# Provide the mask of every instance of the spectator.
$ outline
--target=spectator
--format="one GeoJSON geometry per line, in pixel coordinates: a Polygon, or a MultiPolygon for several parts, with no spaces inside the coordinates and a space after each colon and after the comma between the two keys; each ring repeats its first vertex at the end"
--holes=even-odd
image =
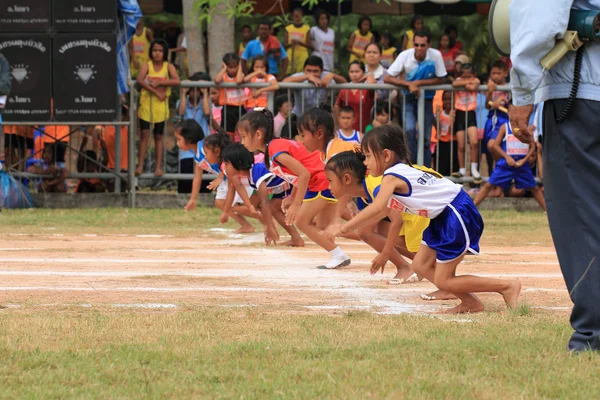
{"type": "Polygon", "coordinates": [[[291,109],[291,105],[287,95],[279,95],[275,100],[275,110],[277,114],[274,118],[274,133],[275,137],[281,137],[282,129],[290,113],[291,109]]]}
{"type": "Polygon", "coordinates": [[[45,143],[43,148],[42,159],[38,161],[33,165],[28,168],[28,172],[38,174],[50,175],[50,177],[44,177],[37,183],[39,193],[67,193],[67,188],[66,179],[68,175],[64,160],[65,150],[65,145],[61,142],[54,143],[45,143]]]}
{"type": "Polygon", "coordinates": [[[488,170],[491,175],[494,161],[498,159],[498,155],[494,154],[495,142],[500,127],[507,123],[509,119],[508,115],[505,111],[510,97],[510,92],[496,91],[496,86],[507,85],[506,81],[508,74],[505,63],[501,61],[497,61],[492,66],[488,83],[488,90],[486,94],[485,106],[489,111],[485,125],[484,131],[482,153],[486,153],[488,164],[488,170]]]}
{"type": "MultiPolygon", "coordinates": [[[[176,106],[178,116],[183,120],[188,119],[192,119],[196,120],[203,130],[203,132],[210,132],[210,117],[211,113],[210,106],[210,98],[208,92],[208,88],[182,88],[180,90],[180,98],[177,103],[176,106]]],[[[195,82],[203,81],[208,83],[212,81],[209,75],[203,72],[197,72],[188,78],[190,81],[195,82]]]]}
{"type": "Polygon", "coordinates": [[[452,175],[456,177],[463,177],[466,175],[465,160],[465,153],[466,141],[464,133],[467,131],[468,139],[470,145],[471,167],[471,175],[474,179],[474,184],[480,184],[482,181],[478,168],[479,164],[479,141],[477,129],[477,120],[475,111],[477,107],[477,89],[480,84],[479,80],[474,73],[474,67],[470,64],[462,64],[461,75],[453,83],[453,87],[458,88],[463,88],[467,89],[455,92],[455,106],[456,110],[455,129],[458,141],[459,172],[452,175]]]}
{"type": "Polygon", "coordinates": [[[284,46],[288,52],[288,57],[289,61],[288,66],[287,73],[292,74],[302,72],[304,64],[309,55],[308,50],[310,46],[309,41],[309,34],[310,28],[308,25],[303,23],[304,11],[300,8],[296,8],[292,14],[292,19],[293,23],[285,27],[284,36],[284,46]]]}
{"type": "Polygon", "coordinates": [[[151,43],[149,56],[151,60],[142,66],[136,82],[142,87],[138,114],[140,121],[141,137],[139,147],[138,165],[136,169],[136,175],[142,174],[151,128],[154,136],[156,159],[155,175],[160,176],[164,174],[162,167],[164,148],[163,136],[165,128],[165,122],[170,116],[168,101],[171,91],[171,87],[179,85],[180,81],[175,67],[167,61],[168,55],[168,44],[162,39],[156,39],[151,43]]]}
{"type": "Polygon", "coordinates": [[[390,104],[385,101],[377,104],[375,111],[375,116],[373,120],[366,128],[364,133],[367,133],[374,128],[382,126],[387,124],[391,122],[390,117],[390,104]]]}
{"type": "Polygon", "coordinates": [[[297,119],[296,115],[292,114],[286,121],[282,128],[281,132],[283,137],[289,138],[291,140],[302,143],[302,140],[298,132],[297,127],[297,119]]]}
{"type": "Polygon", "coordinates": [[[439,155],[439,162],[435,165],[435,169],[442,175],[447,177],[457,170],[458,166],[458,146],[456,142],[456,135],[453,134],[453,127],[456,114],[456,111],[452,109],[452,91],[444,91],[442,99],[443,106],[436,109],[436,124],[439,126],[438,143],[436,147],[434,156],[439,155]]]}
{"type": "Polygon", "coordinates": [[[381,59],[380,61],[384,68],[389,68],[397,56],[398,54],[397,48],[395,46],[395,42],[393,37],[386,30],[381,36],[381,40],[380,42],[382,50],[381,53],[381,59]]]}
{"type": "Polygon", "coordinates": [[[210,94],[212,107],[211,108],[211,131],[213,134],[217,132],[218,129],[221,129],[222,114],[223,106],[219,105],[220,93],[220,89],[212,87],[214,88],[210,88],[210,94]]]}
{"type": "Polygon", "coordinates": [[[334,59],[335,37],[335,32],[329,28],[330,16],[326,11],[321,10],[316,13],[316,26],[311,27],[310,32],[311,46],[313,50],[312,55],[322,58],[323,63],[323,69],[326,71],[334,71],[334,59]]]}
{"type": "MultiPolygon", "coordinates": [[[[384,82],[405,87],[406,105],[404,112],[406,120],[404,121],[412,162],[416,163],[418,146],[417,145],[417,134],[416,125],[417,121],[419,86],[441,84],[447,75],[441,53],[437,50],[430,48],[430,34],[426,32],[417,32],[414,36],[413,48],[402,52],[388,70],[388,75],[384,78],[384,82]],[[405,78],[398,77],[404,73],[405,78]]],[[[433,113],[432,102],[435,92],[431,91],[425,91],[425,110],[424,138],[425,144],[423,166],[431,166],[431,154],[429,150],[429,145],[433,123],[433,113]]]]}
{"type": "Polygon", "coordinates": [[[253,33],[252,29],[249,25],[245,25],[240,29],[241,41],[238,47],[238,55],[241,59],[247,45],[253,37],[253,33]]]}
{"type": "Polygon", "coordinates": [[[366,16],[361,16],[358,23],[358,29],[353,32],[350,37],[347,45],[347,49],[350,54],[349,62],[358,61],[364,62],[364,54],[366,46],[373,41],[373,33],[371,32],[372,26],[372,22],[370,18],[366,16]]]}
{"type": "Polygon", "coordinates": [[[464,54],[461,54],[455,57],[455,72],[456,76],[460,76],[461,75],[462,65],[466,64],[470,64],[470,61],[469,57],[464,54]]]}
{"type": "Polygon", "coordinates": [[[242,64],[244,74],[248,70],[246,62],[259,55],[263,55],[267,56],[269,64],[269,70],[272,74],[277,76],[279,80],[283,79],[287,70],[288,62],[288,56],[283,46],[276,37],[271,34],[271,22],[264,20],[259,23],[258,30],[258,38],[250,41],[248,43],[241,58],[245,61],[242,64]]]}
{"type": "Polygon", "coordinates": [[[130,60],[131,60],[130,67],[131,71],[130,72],[131,77],[135,79],[139,72],[142,65],[146,64],[149,60],[149,52],[150,44],[154,39],[152,30],[143,26],[143,21],[141,18],[136,25],[136,32],[128,44],[130,60]]]}
{"type": "Polygon", "coordinates": [[[457,51],[461,52],[463,47],[462,43],[458,40],[458,28],[454,25],[448,25],[445,29],[445,34],[449,35],[450,40],[452,49],[456,47],[457,51]]]}
{"type": "Polygon", "coordinates": [[[9,166],[17,164],[20,171],[24,171],[28,151],[32,150],[34,146],[33,135],[33,128],[26,126],[12,126],[6,125],[3,127],[4,135],[4,154],[6,162],[9,166]]]}
{"type": "MultiPolygon", "coordinates": [[[[223,106],[221,117],[221,126],[230,137],[231,142],[238,139],[235,134],[235,128],[241,116],[246,114],[245,104],[247,99],[247,96],[242,88],[237,87],[235,88],[221,88],[220,93],[219,104],[223,106]]],[[[240,62],[239,57],[234,53],[226,53],[222,60],[222,68],[215,78],[215,83],[235,83],[239,84],[243,82],[244,75],[242,71],[244,63],[240,62]]]]}
{"type": "Polygon", "coordinates": [[[402,47],[403,51],[413,48],[414,37],[416,32],[420,32],[424,31],[424,20],[423,16],[419,15],[414,15],[411,19],[410,25],[411,29],[405,32],[403,36],[403,43],[402,47]]]}
{"type": "MultiPolygon", "coordinates": [[[[96,126],[95,128],[97,137],[101,140],[100,145],[106,147],[106,157],[104,159],[108,169],[126,174],[128,170],[129,155],[128,150],[129,146],[128,141],[128,126],[120,126],[120,164],[117,169],[116,150],[116,144],[117,142],[115,126],[111,125],[107,125],[105,126],[96,126]]],[[[122,110],[122,121],[127,121],[129,118],[129,109],[128,105],[123,105],[122,110]]],[[[106,180],[106,186],[109,192],[114,192],[115,186],[115,179],[106,180]]],[[[127,183],[122,180],[121,185],[121,191],[125,191],[127,183]]]]}
{"type": "Polygon", "coordinates": [[[259,83],[269,83],[270,86],[262,88],[253,88],[248,91],[247,95],[248,99],[246,103],[246,108],[250,111],[256,107],[268,107],[268,96],[267,92],[273,92],[279,90],[279,85],[275,77],[271,74],[269,74],[269,67],[267,58],[264,56],[256,56],[253,61],[252,72],[244,78],[244,82],[259,83]]]}
{"type": "MultiPolygon", "coordinates": [[[[173,49],[178,47],[178,41],[181,30],[175,21],[170,21],[166,24],[166,28],[164,32],[164,38],[167,42],[169,49],[173,49]]],[[[175,55],[170,52],[170,57],[169,61],[174,63],[175,59],[175,55]]]]}
{"type": "MultiPolygon", "coordinates": [[[[375,95],[373,90],[359,89],[343,89],[339,92],[334,110],[338,120],[341,118],[340,111],[343,106],[348,106],[354,110],[354,120],[351,128],[361,133],[365,131],[366,127],[371,121],[375,95]]],[[[353,61],[349,66],[348,72],[351,83],[359,84],[364,82],[372,84],[377,83],[372,74],[365,75],[365,67],[363,63],[358,61],[353,61]]]]}
{"type": "MultiPolygon", "coordinates": [[[[383,84],[388,71],[381,65],[382,49],[378,43],[370,43],[365,50],[366,68],[366,73],[374,78],[377,84],[383,84]]],[[[377,91],[377,101],[386,101],[389,97],[389,90],[382,89],[377,91]]]]}
{"type": "Polygon", "coordinates": [[[323,62],[321,58],[313,55],[308,58],[305,63],[303,72],[295,74],[284,79],[284,82],[308,83],[309,82],[315,85],[315,89],[294,89],[294,106],[292,113],[297,116],[302,115],[304,111],[317,106],[322,102],[326,101],[328,94],[326,88],[333,79],[337,83],[347,83],[346,79],[336,74],[329,72],[323,70],[323,62]]]}
{"type": "Polygon", "coordinates": [[[356,120],[356,115],[355,111],[352,107],[348,106],[342,106],[338,108],[338,124],[339,128],[337,132],[337,138],[338,138],[344,141],[356,144],[360,144],[363,137],[363,133],[353,128],[356,120]]]}
{"type": "Polygon", "coordinates": [[[456,72],[456,68],[455,61],[459,50],[455,47],[452,47],[450,36],[447,34],[443,34],[440,38],[439,52],[441,52],[445,67],[448,74],[453,81],[456,72]]]}
{"type": "MultiPolygon", "coordinates": [[[[80,146],[77,161],[77,172],[82,173],[96,173],[100,172],[99,165],[106,166],[106,161],[108,157],[107,147],[105,142],[99,134],[100,132],[94,129],[93,135],[97,137],[100,142],[102,153],[102,163],[98,158],[96,152],[90,150],[86,150],[89,135],[84,135],[80,146]]],[[[75,191],[75,193],[102,193],[106,192],[106,188],[100,179],[96,178],[83,178],[78,180],[75,191]]]]}

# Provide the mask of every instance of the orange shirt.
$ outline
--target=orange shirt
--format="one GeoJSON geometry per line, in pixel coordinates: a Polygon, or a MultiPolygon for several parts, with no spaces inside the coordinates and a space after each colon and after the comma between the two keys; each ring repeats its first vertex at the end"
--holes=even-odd
{"type": "MultiPolygon", "coordinates": [[[[102,137],[106,144],[107,148],[108,158],[107,167],[110,169],[115,169],[116,138],[116,134],[115,127],[111,125],[103,127],[102,137]]],[[[121,148],[121,170],[128,170],[128,126],[121,126],[121,134],[120,138],[121,148]]]]}
{"type": "Polygon", "coordinates": [[[32,139],[34,135],[34,128],[31,126],[18,126],[4,125],[3,128],[4,134],[12,134],[32,139]]]}
{"type": "MultiPolygon", "coordinates": [[[[247,99],[246,95],[243,88],[220,88],[220,105],[239,106],[244,105],[247,99]]],[[[236,81],[235,77],[233,78],[229,77],[227,73],[223,73],[223,83],[235,83],[236,81]]]]}
{"type": "MultiPolygon", "coordinates": [[[[264,92],[259,95],[259,97],[255,98],[252,95],[252,90],[249,90],[247,96],[248,98],[246,104],[246,108],[263,107],[268,107],[268,93],[264,92]]],[[[261,83],[266,82],[268,83],[276,79],[272,74],[268,74],[266,78],[260,78],[256,76],[251,79],[251,83],[261,83]]]]}
{"type": "MultiPolygon", "coordinates": [[[[474,92],[461,90],[455,92],[455,109],[458,110],[467,112],[468,111],[472,111],[476,110],[477,106],[477,92],[473,91],[474,92]]],[[[462,78],[458,78],[456,80],[458,81],[462,78]]]]}
{"type": "Polygon", "coordinates": [[[68,142],[69,138],[70,130],[69,126],[63,126],[57,125],[59,126],[44,126],[44,132],[45,132],[43,141],[46,143],[54,143],[56,140],[64,142],[68,142]]]}

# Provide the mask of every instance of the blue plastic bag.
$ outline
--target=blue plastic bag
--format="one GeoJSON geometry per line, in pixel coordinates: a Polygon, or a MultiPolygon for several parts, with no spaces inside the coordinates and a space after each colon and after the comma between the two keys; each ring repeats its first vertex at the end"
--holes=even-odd
{"type": "Polygon", "coordinates": [[[5,208],[9,209],[13,208],[31,208],[33,204],[30,192],[22,183],[15,179],[3,170],[0,170],[0,209],[5,208]]]}

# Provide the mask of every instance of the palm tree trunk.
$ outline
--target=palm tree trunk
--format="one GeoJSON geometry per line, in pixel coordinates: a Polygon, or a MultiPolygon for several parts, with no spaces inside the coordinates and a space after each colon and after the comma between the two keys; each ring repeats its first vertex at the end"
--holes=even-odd
{"type": "Polygon", "coordinates": [[[234,51],[235,31],[235,20],[228,18],[225,12],[228,4],[233,6],[236,0],[223,0],[210,11],[212,19],[208,26],[208,40],[209,44],[208,49],[209,72],[213,77],[220,70],[223,56],[226,53],[234,51]]]}
{"type": "Polygon", "coordinates": [[[200,22],[198,14],[194,8],[195,0],[182,0],[183,8],[183,22],[187,45],[188,70],[190,74],[197,72],[206,71],[206,65],[203,36],[200,22]]]}

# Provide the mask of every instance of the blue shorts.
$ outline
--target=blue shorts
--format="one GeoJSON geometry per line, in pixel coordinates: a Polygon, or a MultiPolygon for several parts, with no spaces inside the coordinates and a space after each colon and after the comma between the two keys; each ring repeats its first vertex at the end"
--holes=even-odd
{"type": "Polygon", "coordinates": [[[484,135],[482,143],[482,153],[487,154],[488,152],[487,145],[490,140],[494,140],[496,139],[500,129],[504,124],[508,123],[508,118],[503,115],[498,115],[495,122],[491,113],[486,121],[484,131],[484,135]]]}
{"type": "Polygon", "coordinates": [[[356,198],[356,204],[359,211],[361,211],[367,207],[369,205],[361,198],[356,198]]]}
{"type": "Polygon", "coordinates": [[[309,202],[318,199],[318,198],[322,198],[327,201],[332,202],[336,202],[338,201],[331,193],[329,189],[325,189],[327,190],[319,191],[307,191],[304,197],[303,203],[304,202],[309,202]]]}
{"type": "Polygon", "coordinates": [[[516,188],[529,190],[537,186],[534,175],[529,165],[527,162],[520,167],[509,167],[503,159],[497,162],[488,182],[493,185],[498,186],[506,190],[509,188],[514,178],[516,188]]]}
{"type": "Polygon", "coordinates": [[[289,188],[289,189],[279,193],[274,194],[273,193],[271,198],[274,199],[283,199],[290,196],[292,192],[292,188],[289,188]]]}
{"type": "Polygon", "coordinates": [[[422,245],[423,244],[436,251],[436,261],[439,263],[447,263],[455,260],[463,255],[468,251],[474,254],[479,254],[479,241],[484,229],[484,224],[480,214],[470,197],[464,190],[461,190],[452,202],[445,209],[442,213],[430,221],[430,223],[423,233],[422,245]]]}

